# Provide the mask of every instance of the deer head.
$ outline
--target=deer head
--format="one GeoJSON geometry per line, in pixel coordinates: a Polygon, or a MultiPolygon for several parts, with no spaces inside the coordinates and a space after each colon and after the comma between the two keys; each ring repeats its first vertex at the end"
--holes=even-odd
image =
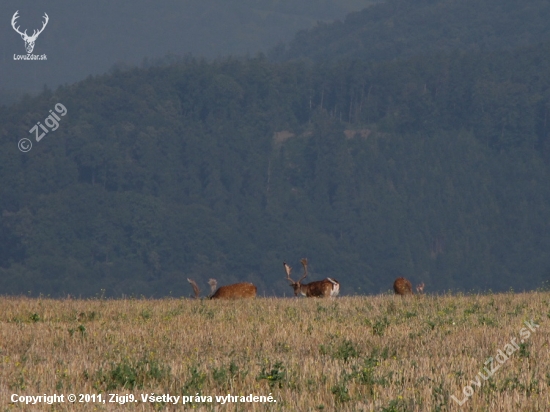
{"type": "Polygon", "coordinates": [[[215,292],[217,288],[217,280],[212,278],[210,278],[208,282],[208,285],[209,283],[211,290],[211,294],[210,292],[209,298],[214,295],[215,292]]]}
{"type": "Polygon", "coordinates": [[[25,42],[25,47],[28,54],[32,53],[34,48],[35,42],[40,33],[44,30],[49,20],[48,16],[45,12],[43,17],[45,20],[41,29],[37,31],[38,30],[33,30],[33,36],[28,36],[25,29],[25,32],[21,32],[19,29],[20,25],[16,27],[16,21],[19,17],[17,10],[13,15],[11,23],[13,28],[17,33],[21,35],[22,38],[25,42]]]}
{"type": "Polygon", "coordinates": [[[290,286],[293,287],[294,291],[294,295],[296,296],[300,293],[302,288],[301,281],[307,277],[307,260],[308,259],[305,258],[301,259],[301,263],[304,269],[304,273],[302,277],[297,281],[291,280],[290,276],[292,269],[286,262],[283,262],[284,267],[287,275],[287,280],[291,281],[290,282],[290,286]]]}
{"type": "Polygon", "coordinates": [[[416,288],[417,293],[419,294],[423,294],[424,288],[424,282],[421,282],[423,283],[417,285],[416,288]]]}

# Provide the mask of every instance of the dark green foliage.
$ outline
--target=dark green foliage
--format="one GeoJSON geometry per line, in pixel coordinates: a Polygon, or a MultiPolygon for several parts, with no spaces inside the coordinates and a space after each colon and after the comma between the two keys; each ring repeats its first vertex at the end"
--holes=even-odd
{"type": "Polygon", "coordinates": [[[347,402],[351,400],[351,396],[350,396],[348,387],[347,386],[347,380],[344,378],[342,378],[341,382],[331,388],[331,392],[332,392],[335,398],[336,403],[338,404],[347,402]]]}
{"type": "Polygon", "coordinates": [[[219,386],[224,387],[227,383],[228,378],[227,375],[227,370],[223,367],[219,368],[219,369],[214,367],[212,370],[212,377],[215,383],[219,386]]]}
{"type": "Polygon", "coordinates": [[[390,372],[390,376],[376,377],[375,374],[376,369],[380,364],[381,360],[384,360],[388,358],[388,349],[386,346],[381,354],[379,349],[375,348],[370,355],[365,357],[362,365],[357,366],[353,366],[353,370],[349,377],[353,378],[358,384],[369,386],[371,395],[374,394],[371,386],[378,385],[386,386],[388,383],[388,379],[391,379],[391,375],[394,372],[390,372]]]}
{"type": "Polygon", "coordinates": [[[432,389],[432,394],[434,405],[434,410],[438,412],[448,410],[448,405],[450,401],[450,395],[449,390],[445,388],[442,382],[436,386],[434,385],[432,389]]]}
{"type": "Polygon", "coordinates": [[[108,371],[101,369],[95,373],[96,389],[110,390],[119,389],[139,389],[143,388],[144,383],[153,380],[160,381],[170,374],[170,368],[160,364],[154,359],[145,357],[135,362],[125,359],[117,364],[113,363],[108,371]]]}
{"type": "MultiPolygon", "coordinates": [[[[302,256],[310,259],[310,280],[332,276],[341,282],[341,294],[387,292],[396,276],[407,276],[415,283],[420,275],[432,293],[449,289],[484,290],[522,290],[540,286],[550,272],[550,174],[547,166],[550,159],[550,43],[502,53],[453,53],[375,64],[353,62],[272,64],[266,58],[220,60],[213,63],[190,59],[165,67],[119,71],[39,95],[0,111],[0,289],[1,293],[97,296],[104,295],[189,296],[190,289],[185,277],[195,278],[203,289],[211,276],[221,284],[252,280],[258,287],[258,294],[290,294],[280,262],[287,259],[295,267],[302,256]],[[56,131],[50,133],[27,153],[17,151],[17,141],[58,102],[69,110],[56,131]]],[[[213,310],[196,305],[203,322],[214,316],[213,310]]],[[[380,319],[372,333],[382,334],[386,325],[380,319]]],[[[143,312],[144,321],[153,315],[143,312]]]]}
{"type": "Polygon", "coordinates": [[[90,311],[92,312],[82,312],[78,315],[77,319],[80,321],[92,321],[96,320],[99,316],[99,313],[95,311],[90,311]]]}
{"type": "Polygon", "coordinates": [[[404,400],[400,399],[393,399],[387,406],[380,409],[381,412],[408,412],[414,410],[413,407],[409,408],[404,400]]]}
{"type": "Polygon", "coordinates": [[[270,388],[279,387],[277,388],[282,388],[287,376],[286,372],[285,367],[281,361],[277,361],[273,366],[263,367],[257,378],[259,381],[263,380],[267,380],[270,388]]]}
{"type": "Polygon", "coordinates": [[[200,305],[197,305],[192,308],[192,313],[201,315],[206,319],[213,319],[214,317],[214,311],[205,305],[204,302],[201,302],[200,305]]]}
{"type": "Polygon", "coordinates": [[[34,322],[35,323],[41,321],[41,320],[40,316],[36,313],[34,313],[29,316],[30,321],[34,322]]]}
{"type": "Polygon", "coordinates": [[[528,342],[524,342],[519,344],[519,356],[525,358],[529,358],[530,356],[530,350],[529,352],[530,343],[528,342]]]}
{"type": "MultiPolygon", "coordinates": [[[[213,367],[211,371],[213,380],[220,387],[225,388],[229,388],[233,381],[239,378],[239,367],[232,361],[228,367],[221,366],[220,368],[213,367]]],[[[240,375],[244,377],[247,373],[245,372],[240,375]]]]}
{"type": "Polygon", "coordinates": [[[355,358],[359,356],[358,350],[355,347],[352,341],[346,339],[335,349],[333,356],[336,359],[342,359],[345,363],[351,358],[355,358]]]}
{"type": "Polygon", "coordinates": [[[385,330],[390,324],[389,320],[385,316],[384,318],[378,319],[372,327],[373,333],[374,335],[383,336],[385,330]]]}
{"type": "Polygon", "coordinates": [[[200,393],[207,378],[207,375],[204,373],[199,371],[197,367],[191,367],[189,370],[190,375],[188,380],[184,385],[183,389],[184,393],[189,394],[197,392],[200,393]]]}
{"type": "Polygon", "coordinates": [[[330,24],[320,23],[314,28],[299,32],[286,48],[281,46],[274,48],[270,54],[273,59],[280,60],[306,57],[320,61],[344,59],[358,59],[370,61],[391,61],[398,58],[408,58],[413,56],[460,50],[491,50],[508,49],[550,40],[550,28],[547,23],[550,12],[550,5],[545,0],[465,0],[459,1],[437,0],[386,0],[357,12],[350,13],[343,22],[339,21],[330,24]]]}

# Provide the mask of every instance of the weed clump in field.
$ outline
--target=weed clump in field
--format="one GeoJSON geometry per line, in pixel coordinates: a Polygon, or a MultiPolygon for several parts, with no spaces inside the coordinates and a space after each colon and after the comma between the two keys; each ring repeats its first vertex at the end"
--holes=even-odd
{"type": "Polygon", "coordinates": [[[135,362],[133,362],[128,359],[124,359],[117,363],[112,363],[109,370],[105,371],[100,368],[96,373],[94,378],[95,384],[95,389],[100,390],[104,390],[127,389],[131,390],[136,389],[143,389],[146,384],[152,381],[160,382],[167,378],[170,374],[170,368],[162,365],[155,359],[145,357],[135,362]]]}

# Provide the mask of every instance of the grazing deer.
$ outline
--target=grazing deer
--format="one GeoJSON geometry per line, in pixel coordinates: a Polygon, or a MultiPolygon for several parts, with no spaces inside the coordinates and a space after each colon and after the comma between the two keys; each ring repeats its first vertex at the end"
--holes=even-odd
{"type": "MultiPolygon", "coordinates": [[[[393,286],[395,294],[403,296],[408,295],[413,295],[413,291],[411,282],[403,277],[398,277],[394,282],[393,286]]],[[[416,286],[417,293],[423,294],[424,286],[424,282],[416,286]]]]}
{"type": "Polygon", "coordinates": [[[412,289],[412,285],[410,281],[403,277],[398,277],[394,282],[393,286],[395,294],[403,296],[408,295],[412,295],[413,293],[412,289]]]}
{"type": "Polygon", "coordinates": [[[46,26],[49,20],[48,16],[45,12],[43,17],[45,20],[41,29],[37,31],[38,30],[33,30],[33,35],[28,37],[26,29],[23,33],[19,29],[20,25],[16,27],[16,21],[19,17],[17,10],[13,15],[11,23],[14,30],[19,34],[20,34],[25,43],[25,47],[28,54],[32,53],[35,45],[35,41],[46,26]]]}
{"type": "Polygon", "coordinates": [[[339,282],[334,279],[329,278],[319,281],[312,282],[307,284],[302,284],[301,281],[307,277],[307,258],[301,259],[301,263],[304,269],[304,275],[296,282],[291,279],[290,276],[292,269],[285,261],[283,263],[287,276],[287,280],[291,281],[290,285],[294,290],[294,294],[296,297],[299,293],[307,297],[334,297],[338,295],[340,286],[339,282]]]}
{"type": "MultiPolygon", "coordinates": [[[[253,298],[256,296],[257,290],[256,286],[251,283],[245,282],[223,286],[216,290],[217,282],[215,279],[210,279],[208,282],[211,288],[211,294],[207,297],[210,299],[230,299],[253,298]]],[[[200,294],[200,290],[197,284],[193,279],[187,279],[193,288],[195,296],[198,300],[200,294]]]]}
{"type": "Polygon", "coordinates": [[[256,286],[251,283],[243,282],[244,283],[239,283],[223,286],[217,289],[214,294],[210,296],[210,299],[231,299],[252,298],[256,297],[257,290],[256,286]]]}

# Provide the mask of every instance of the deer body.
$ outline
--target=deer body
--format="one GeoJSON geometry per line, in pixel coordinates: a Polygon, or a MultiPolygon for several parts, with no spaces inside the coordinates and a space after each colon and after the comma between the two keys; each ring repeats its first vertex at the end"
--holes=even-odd
{"type": "Polygon", "coordinates": [[[295,295],[300,294],[307,297],[336,297],[339,293],[339,282],[335,280],[330,278],[323,279],[325,280],[311,282],[307,284],[293,285],[295,291],[295,295]],[[296,293],[297,288],[298,289],[298,293],[296,293]]]}
{"type": "Polygon", "coordinates": [[[256,286],[251,283],[243,282],[244,283],[239,283],[223,286],[217,289],[210,299],[233,299],[252,298],[256,297],[257,290],[256,286]]]}
{"type": "Polygon", "coordinates": [[[311,282],[307,284],[302,284],[301,282],[307,275],[307,260],[305,258],[301,260],[304,270],[304,275],[297,282],[292,280],[290,276],[292,269],[289,265],[283,262],[287,275],[287,280],[290,280],[290,285],[294,290],[294,295],[297,296],[300,294],[307,297],[336,297],[339,293],[340,283],[336,280],[331,278],[327,278],[323,280],[311,282]]]}
{"type": "MultiPolygon", "coordinates": [[[[413,295],[413,291],[411,282],[403,277],[398,277],[394,282],[393,286],[395,294],[403,296],[408,295],[413,295]]],[[[416,286],[417,293],[423,294],[424,286],[424,282],[416,286]]]]}
{"type": "Polygon", "coordinates": [[[412,295],[413,293],[412,289],[412,285],[410,281],[403,277],[398,277],[394,282],[393,286],[395,294],[403,296],[408,295],[412,295]]]}
{"type": "MultiPolygon", "coordinates": [[[[217,281],[211,278],[208,282],[211,288],[211,295],[207,298],[212,299],[232,299],[251,298],[255,298],[257,291],[256,286],[251,283],[246,282],[222,286],[216,290],[217,286],[217,281]]],[[[193,289],[195,299],[200,299],[200,290],[197,284],[194,280],[187,278],[193,289]]]]}

